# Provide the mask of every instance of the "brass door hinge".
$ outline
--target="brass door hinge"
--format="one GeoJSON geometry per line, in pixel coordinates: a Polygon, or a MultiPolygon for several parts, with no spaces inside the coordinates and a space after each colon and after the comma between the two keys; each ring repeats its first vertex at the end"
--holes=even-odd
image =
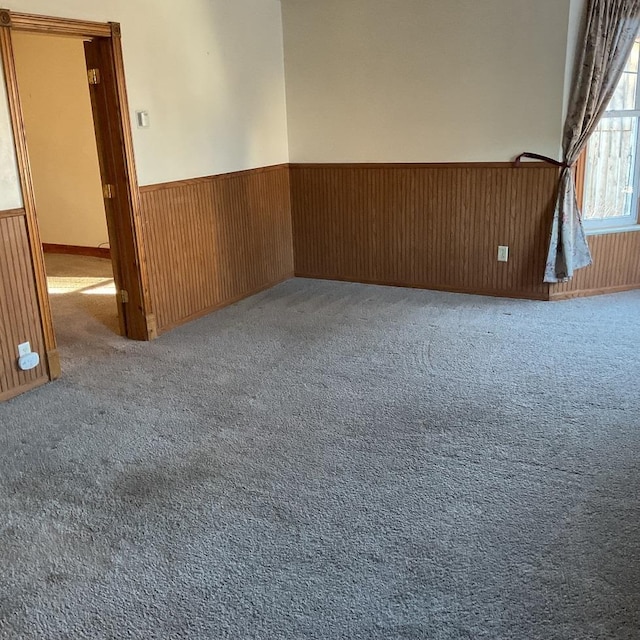
{"type": "Polygon", "coordinates": [[[100,73],[99,69],[95,68],[93,69],[88,69],[88,80],[90,85],[96,85],[100,83],[100,73]]]}
{"type": "Polygon", "coordinates": [[[103,184],[103,197],[106,199],[111,199],[114,197],[113,192],[114,194],[114,189],[113,185],[109,184],[105,184],[104,186],[103,184]]]}
{"type": "Polygon", "coordinates": [[[128,303],[129,301],[129,295],[127,291],[125,290],[121,290],[119,291],[120,301],[123,303],[128,303]]]}

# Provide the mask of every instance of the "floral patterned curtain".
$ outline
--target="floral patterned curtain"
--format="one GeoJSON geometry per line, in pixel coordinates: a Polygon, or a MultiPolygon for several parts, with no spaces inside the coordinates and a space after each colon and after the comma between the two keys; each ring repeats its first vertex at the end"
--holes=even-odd
{"type": "Polygon", "coordinates": [[[562,168],[544,281],[550,283],[562,282],[572,278],[574,271],[591,264],[591,257],[581,220],[581,213],[577,204],[575,183],[572,169],[585,147],[590,136],[597,126],[615,91],[640,28],[640,0],[589,0],[586,12],[586,28],[573,87],[564,134],[562,168]]]}

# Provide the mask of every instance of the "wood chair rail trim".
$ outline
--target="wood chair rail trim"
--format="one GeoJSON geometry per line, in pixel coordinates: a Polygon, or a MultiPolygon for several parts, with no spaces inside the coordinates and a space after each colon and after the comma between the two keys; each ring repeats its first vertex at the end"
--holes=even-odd
{"type": "Polygon", "coordinates": [[[0,212],[0,219],[15,217],[22,217],[26,216],[26,212],[24,208],[17,208],[19,209],[4,210],[0,212]]]}

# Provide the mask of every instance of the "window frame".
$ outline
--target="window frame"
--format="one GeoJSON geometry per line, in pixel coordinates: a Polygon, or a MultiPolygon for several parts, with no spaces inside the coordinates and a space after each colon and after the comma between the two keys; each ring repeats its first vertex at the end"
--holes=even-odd
{"type": "MultiPolygon", "coordinates": [[[[583,225],[586,233],[626,231],[640,228],[640,68],[636,76],[635,109],[605,111],[601,119],[618,118],[635,118],[638,131],[636,137],[632,186],[633,190],[630,209],[632,213],[628,215],[604,218],[586,219],[582,218],[583,225]]],[[[579,210],[584,212],[584,202],[587,184],[588,142],[577,163],[575,171],[579,210]]],[[[638,40],[640,40],[640,34],[638,34],[638,40]]]]}

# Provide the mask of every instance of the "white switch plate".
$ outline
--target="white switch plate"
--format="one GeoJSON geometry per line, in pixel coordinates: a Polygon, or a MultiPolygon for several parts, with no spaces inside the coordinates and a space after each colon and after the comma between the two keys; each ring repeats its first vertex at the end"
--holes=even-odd
{"type": "Polygon", "coordinates": [[[498,258],[497,258],[499,262],[508,262],[509,254],[509,247],[500,245],[499,247],[498,245],[498,258]]]}
{"type": "Polygon", "coordinates": [[[149,119],[149,115],[147,111],[136,111],[136,116],[137,124],[138,128],[148,128],[150,125],[149,119]]]}
{"type": "Polygon", "coordinates": [[[18,355],[19,357],[23,357],[31,353],[31,347],[29,342],[25,342],[18,345],[18,355]]]}

